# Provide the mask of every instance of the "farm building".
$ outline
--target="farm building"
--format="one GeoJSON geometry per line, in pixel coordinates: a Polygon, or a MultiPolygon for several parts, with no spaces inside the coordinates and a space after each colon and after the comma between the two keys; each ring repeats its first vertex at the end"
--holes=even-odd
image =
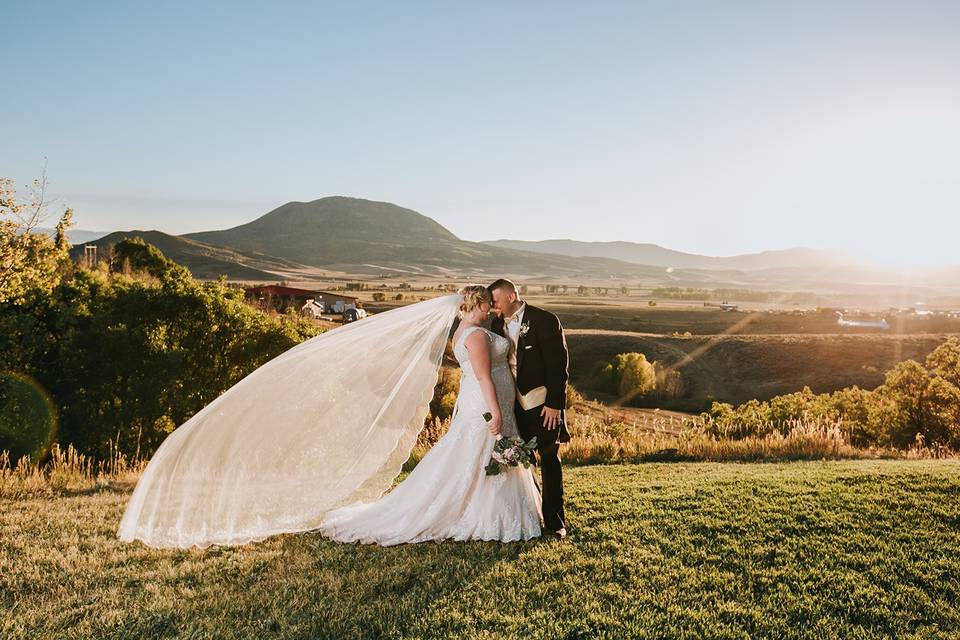
{"type": "Polygon", "coordinates": [[[322,300],[324,308],[324,313],[343,313],[348,309],[357,309],[362,307],[362,303],[359,303],[357,298],[324,291],[315,292],[318,300],[322,300]]]}
{"type": "Polygon", "coordinates": [[[311,290],[275,285],[267,285],[244,289],[247,298],[259,301],[261,305],[267,306],[271,305],[279,311],[293,306],[302,313],[317,316],[322,313],[329,314],[341,314],[350,309],[360,309],[362,305],[357,298],[324,291],[311,290]]]}
{"type": "Polygon", "coordinates": [[[247,299],[256,301],[262,306],[269,306],[280,311],[290,307],[299,309],[304,305],[313,300],[322,300],[322,296],[317,291],[276,285],[267,285],[247,288],[245,292],[247,299]]]}
{"type": "Polygon", "coordinates": [[[310,299],[300,308],[299,313],[304,316],[308,316],[317,319],[322,317],[324,310],[322,300],[310,299]]]}

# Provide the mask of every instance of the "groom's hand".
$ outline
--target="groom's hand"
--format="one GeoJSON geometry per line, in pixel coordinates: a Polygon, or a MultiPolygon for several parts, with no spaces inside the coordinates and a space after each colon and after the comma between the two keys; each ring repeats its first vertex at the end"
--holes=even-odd
{"type": "Polygon", "coordinates": [[[558,409],[549,408],[545,404],[541,412],[541,416],[543,420],[544,427],[549,430],[553,430],[558,428],[560,423],[560,417],[561,411],[558,409]]]}

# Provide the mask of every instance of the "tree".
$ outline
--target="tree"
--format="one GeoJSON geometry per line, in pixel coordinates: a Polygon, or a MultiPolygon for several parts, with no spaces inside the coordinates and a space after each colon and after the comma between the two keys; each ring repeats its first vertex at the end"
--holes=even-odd
{"type": "Polygon", "coordinates": [[[898,409],[895,422],[889,426],[888,431],[892,443],[897,446],[908,446],[914,442],[916,434],[924,432],[925,402],[926,391],[929,381],[927,371],[915,360],[908,360],[898,364],[895,368],[886,374],[882,392],[894,400],[898,409]]]}
{"type": "Polygon", "coordinates": [[[951,337],[939,346],[925,359],[925,366],[933,374],[942,378],[953,385],[960,387],[960,340],[956,337],[951,337]]]}
{"type": "Polygon", "coordinates": [[[645,355],[635,352],[618,354],[614,361],[604,367],[601,374],[607,388],[619,396],[621,402],[628,402],[653,390],[656,382],[656,371],[653,364],[647,361],[645,355]]]}
{"type": "Polygon", "coordinates": [[[150,245],[128,240],[116,245],[129,274],[77,267],[49,291],[35,289],[19,304],[0,304],[0,371],[18,372],[15,379],[0,383],[0,417],[19,416],[32,421],[30,430],[0,419],[0,448],[30,453],[51,435],[62,445],[72,444],[85,453],[102,459],[117,448],[126,455],[150,455],[169,432],[261,364],[318,332],[315,326],[294,316],[268,316],[245,304],[243,290],[231,288],[221,281],[201,283],[150,245]],[[53,431],[40,404],[31,400],[31,393],[47,398],[58,421],[53,431]]]}
{"type": "Polygon", "coordinates": [[[67,231],[71,225],[73,209],[66,209],[56,226],[56,233],[54,239],[36,229],[46,216],[47,203],[45,199],[46,175],[33,182],[29,200],[24,202],[19,199],[12,180],[0,177],[0,303],[22,303],[31,290],[51,291],[70,264],[67,231]]]}
{"type": "Polygon", "coordinates": [[[124,239],[113,247],[113,251],[110,262],[111,271],[128,274],[132,272],[144,272],[156,278],[173,277],[189,277],[189,271],[184,267],[166,258],[160,250],[138,237],[124,239]]]}
{"type": "Polygon", "coordinates": [[[844,432],[853,446],[880,446],[909,447],[921,440],[928,445],[960,448],[960,387],[954,382],[960,379],[960,341],[951,337],[935,349],[922,364],[912,360],[903,361],[887,372],[884,383],[873,391],[852,387],[817,396],[807,387],[801,392],[774,397],[768,402],[752,400],[735,408],[715,403],[706,417],[711,418],[717,433],[730,437],[742,437],[746,435],[763,435],[773,428],[783,428],[786,421],[810,419],[841,423],[844,432]]]}

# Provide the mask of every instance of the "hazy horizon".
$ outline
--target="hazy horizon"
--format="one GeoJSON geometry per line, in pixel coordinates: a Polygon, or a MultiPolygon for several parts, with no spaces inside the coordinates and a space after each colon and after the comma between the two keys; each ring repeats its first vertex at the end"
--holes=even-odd
{"type": "MultiPolygon", "coordinates": [[[[502,240],[518,240],[534,242],[545,241],[565,241],[607,243],[626,242],[640,244],[654,244],[666,249],[708,257],[725,258],[779,251],[802,250],[818,250],[845,253],[859,265],[885,269],[897,269],[900,265],[873,259],[868,255],[840,247],[822,246],[816,247],[800,245],[787,245],[725,254],[689,251],[672,246],[641,240],[607,239],[586,240],[570,237],[545,237],[533,239],[502,236],[498,237],[464,238],[458,235],[459,239],[474,242],[486,242],[502,240]]],[[[116,232],[133,231],[158,231],[172,235],[183,235],[203,231],[221,230],[247,224],[283,205],[278,205],[244,220],[222,227],[204,227],[178,232],[155,226],[132,226],[113,228],[106,230],[81,227],[74,223],[72,231],[101,233],[105,235],[116,232]]],[[[910,271],[951,267],[960,267],[960,256],[958,258],[935,264],[906,264],[902,266],[910,271]]],[[[50,210],[62,211],[63,205],[50,210]]],[[[358,196],[339,196],[363,199],[358,196]]],[[[401,203],[392,203],[402,207],[401,203]]],[[[52,226],[46,229],[52,232],[52,226]]],[[[46,222],[53,222],[52,218],[46,222]]]]}
{"type": "Polygon", "coordinates": [[[9,7],[0,30],[0,56],[15,63],[15,98],[1,103],[0,174],[26,184],[47,165],[51,195],[74,207],[76,228],[103,231],[155,228],[173,234],[237,227],[289,201],[341,195],[392,202],[431,217],[463,239],[631,241],[702,255],[726,256],[797,247],[841,250],[884,267],[957,265],[953,240],[960,232],[960,158],[960,5],[946,2],[914,5],[809,3],[777,7],[751,2],[675,6],[488,3],[480,7],[433,4],[318,6],[281,3],[265,8],[222,4],[141,6],[123,4],[67,5],[42,3],[9,7]]]}

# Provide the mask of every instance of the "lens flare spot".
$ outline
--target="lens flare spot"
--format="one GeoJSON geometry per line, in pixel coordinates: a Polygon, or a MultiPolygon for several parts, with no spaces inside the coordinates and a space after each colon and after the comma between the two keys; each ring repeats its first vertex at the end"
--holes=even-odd
{"type": "Polygon", "coordinates": [[[35,461],[48,452],[56,438],[58,422],[58,415],[54,401],[45,388],[31,376],[20,372],[10,371],[1,371],[0,376],[0,451],[9,451],[12,461],[28,455],[35,461]]]}

